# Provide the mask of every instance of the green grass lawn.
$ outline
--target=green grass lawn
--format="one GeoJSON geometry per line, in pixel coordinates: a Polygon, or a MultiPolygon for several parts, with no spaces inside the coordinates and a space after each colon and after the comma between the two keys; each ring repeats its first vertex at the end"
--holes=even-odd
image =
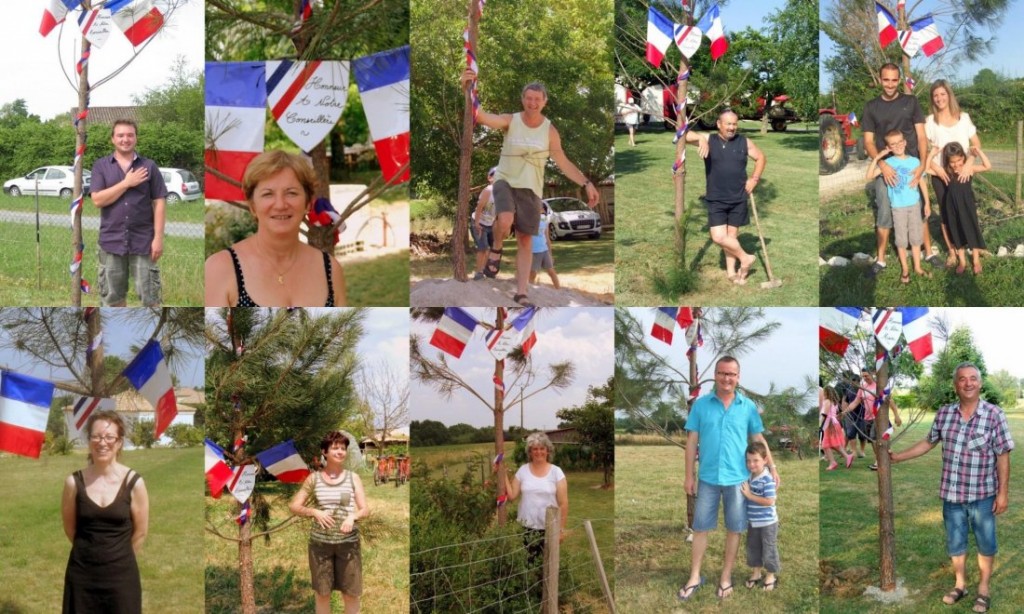
{"type": "MultiPolygon", "coordinates": [[[[687,147],[686,204],[689,214],[686,226],[685,276],[695,281],[695,287],[684,294],[689,303],[705,305],[785,305],[802,306],[819,304],[816,265],[818,252],[817,211],[817,131],[805,131],[759,134],[759,122],[741,122],[741,131],[765,153],[768,165],[754,194],[773,272],[785,284],[777,289],[761,290],[759,284],[767,280],[764,259],[752,213],[749,226],[740,228],[739,239],[744,250],[759,257],[747,286],[732,285],[724,275],[724,255],[708,236],[706,207],[699,197],[705,193],[704,165],[693,146],[687,147]]],[[[616,135],[616,188],[618,244],[616,248],[616,303],[620,305],[660,305],[681,298],[660,293],[654,279],[680,267],[674,239],[674,187],[671,169],[675,154],[672,131],[646,130],[637,134],[637,147],[629,147],[627,135],[616,135]]]]}
{"type": "MultiPolygon", "coordinates": [[[[64,576],[70,545],[63,532],[60,508],[63,483],[67,475],[85,466],[85,454],[77,453],[69,456],[45,456],[38,460],[7,456],[0,459],[7,495],[0,499],[0,575],[6,588],[0,592],[0,611],[16,614],[51,613],[59,610],[62,602],[64,576]]],[[[150,516],[149,533],[138,560],[143,592],[143,611],[174,614],[203,611],[204,589],[202,569],[202,449],[193,448],[127,451],[121,461],[139,472],[144,478],[150,498],[150,516]]]]}
{"type": "MultiPolygon", "coordinates": [[[[722,567],[725,533],[720,516],[718,529],[710,533],[702,570],[706,583],[684,607],[677,599],[676,592],[684,585],[690,570],[690,545],[686,541],[686,498],[683,488],[684,450],[674,446],[616,446],[617,491],[616,496],[616,601],[619,612],[718,612],[721,606],[714,589],[722,567]]],[[[742,582],[749,576],[742,539],[738,559],[733,571],[734,589],[726,612],[816,612],[818,605],[818,466],[813,460],[779,459],[779,472],[782,483],[778,495],[778,511],[780,518],[779,548],[782,567],[778,590],[770,593],[746,590],[742,582]]]]}
{"type": "MultiPolygon", "coordinates": [[[[957,606],[946,606],[940,600],[953,586],[953,573],[945,548],[941,500],[937,497],[941,465],[941,450],[938,446],[927,455],[893,466],[892,485],[895,513],[895,570],[897,578],[910,591],[906,600],[896,605],[883,605],[862,595],[868,585],[877,587],[880,582],[878,528],[878,477],[866,467],[873,460],[869,447],[867,459],[858,459],[850,471],[821,472],[821,535],[821,561],[836,571],[845,571],[857,580],[843,583],[839,591],[822,594],[820,611],[824,613],[867,612],[903,612],[907,613],[969,611],[976,592],[978,577],[974,539],[970,539],[967,560],[967,585],[971,596],[957,606]]],[[[1010,508],[996,520],[999,545],[991,586],[994,611],[1017,612],[1024,603],[1024,585],[1019,583],[1019,570],[1024,559],[1024,543],[1019,528],[1024,519],[1024,511],[1019,502],[1024,481],[1013,467],[1018,460],[1011,452],[1010,508]]],[[[904,450],[927,434],[934,414],[929,414],[922,422],[913,426],[892,447],[896,450],[904,450]]],[[[1018,410],[1007,414],[1015,442],[1024,441],[1024,412],[1018,410]]]]}
{"type": "MultiPolygon", "coordinates": [[[[364,535],[361,547],[363,580],[362,611],[389,614],[409,612],[408,541],[409,511],[407,486],[395,487],[392,482],[375,488],[370,473],[360,473],[375,526],[381,532],[375,536],[364,535]]],[[[309,521],[303,520],[272,535],[268,544],[259,538],[253,545],[257,605],[261,612],[290,613],[311,613],[315,611],[307,555],[309,521]]],[[[238,557],[236,544],[208,533],[204,537],[206,569],[206,612],[213,614],[239,613],[238,557]]],[[[238,507],[226,494],[219,500],[207,498],[207,515],[221,530],[230,532],[235,527],[229,518],[238,507]]],[[[295,486],[276,485],[269,488],[272,503],[271,524],[276,524],[290,516],[286,505],[295,486]]],[[[332,599],[332,611],[343,612],[340,593],[334,592],[332,599]]]]}
{"type": "Polygon", "coordinates": [[[407,250],[403,252],[369,260],[346,264],[344,268],[349,306],[409,306],[409,255],[407,250]]]}
{"type": "MultiPolygon", "coordinates": [[[[1024,270],[1024,258],[983,258],[984,273],[978,278],[969,272],[956,276],[953,270],[933,271],[929,265],[923,265],[934,277],[927,279],[912,275],[910,285],[900,284],[900,268],[894,246],[891,242],[887,260],[888,268],[874,280],[864,276],[865,269],[857,266],[837,267],[820,267],[820,305],[896,304],[962,306],[1004,306],[1024,304],[1024,287],[1020,283],[1024,270]]],[[[860,191],[831,198],[820,203],[821,251],[825,258],[838,255],[849,258],[855,251],[875,255],[874,211],[865,192],[860,191]]],[[[1024,243],[1024,218],[1008,219],[1015,214],[1011,205],[996,205],[996,193],[979,182],[975,182],[975,190],[980,203],[979,216],[986,243],[993,256],[1001,244],[1012,250],[1017,244],[1024,243]]],[[[1014,176],[1003,173],[986,173],[982,176],[1006,194],[1013,195],[1014,176]]],[[[934,245],[939,246],[943,259],[946,251],[941,239],[941,229],[938,213],[933,205],[933,214],[929,221],[929,231],[934,245]]]]}
{"type": "MultiPolygon", "coordinates": [[[[165,206],[167,222],[185,222],[203,224],[205,212],[202,199],[165,206]]],[[[5,194],[0,193],[0,210],[27,212],[34,214],[36,210],[35,195],[26,195],[15,198],[5,194]]],[[[39,213],[69,215],[70,200],[49,196],[40,196],[39,201],[39,213]]],[[[84,202],[82,216],[99,218],[100,212],[87,196],[84,202]]]]}

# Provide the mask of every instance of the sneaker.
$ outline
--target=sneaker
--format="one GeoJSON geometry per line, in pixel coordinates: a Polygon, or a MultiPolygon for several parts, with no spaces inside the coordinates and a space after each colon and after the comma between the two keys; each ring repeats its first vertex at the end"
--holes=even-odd
{"type": "Polygon", "coordinates": [[[885,269],[886,265],[884,262],[877,261],[866,271],[865,275],[869,278],[874,279],[880,273],[885,269]]]}
{"type": "Polygon", "coordinates": [[[473,280],[481,280],[485,278],[484,274],[482,272],[478,271],[473,275],[473,280]]]}
{"type": "Polygon", "coordinates": [[[878,470],[878,466],[877,463],[872,463],[868,468],[873,471],[877,471],[878,470]]]}
{"type": "Polygon", "coordinates": [[[932,254],[934,255],[929,256],[926,260],[932,267],[938,270],[942,270],[945,268],[945,264],[942,260],[937,254],[932,254]]]}

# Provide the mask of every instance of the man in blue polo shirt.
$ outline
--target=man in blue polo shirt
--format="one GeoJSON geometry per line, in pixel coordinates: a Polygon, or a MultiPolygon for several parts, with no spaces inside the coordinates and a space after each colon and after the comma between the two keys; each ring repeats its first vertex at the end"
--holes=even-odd
{"type": "MultiPolygon", "coordinates": [[[[690,578],[676,596],[681,600],[688,600],[704,582],[700,572],[709,532],[717,527],[719,499],[723,502],[727,532],[723,566],[716,593],[719,598],[726,598],[733,592],[731,573],[737,556],[741,534],[746,528],[746,503],[740,487],[748,478],[745,453],[748,443],[758,441],[768,446],[762,434],[764,428],[756,405],[739,391],[740,365],[733,356],[724,356],[716,362],[713,393],[698,398],[692,406],[685,426],[687,433],[685,476],[685,491],[696,496],[690,578]],[[696,461],[698,444],[700,448],[699,474],[696,461]]],[[[768,467],[777,486],[780,482],[769,448],[767,457],[768,467]]]]}

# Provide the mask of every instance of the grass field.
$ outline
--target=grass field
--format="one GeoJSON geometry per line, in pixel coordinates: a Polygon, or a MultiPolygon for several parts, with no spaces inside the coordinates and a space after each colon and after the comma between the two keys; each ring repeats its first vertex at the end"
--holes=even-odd
{"type": "MultiPolygon", "coordinates": [[[[60,512],[61,494],[66,476],[87,464],[83,453],[66,456],[45,456],[38,460],[7,456],[0,459],[7,496],[0,497],[0,574],[5,588],[0,593],[0,612],[12,614],[53,613],[61,608],[65,567],[71,547],[63,532],[60,512]]],[[[139,472],[144,478],[150,498],[150,518],[149,533],[139,558],[144,612],[173,614],[203,611],[202,536],[202,449],[193,448],[127,451],[121,461],[139,472]]]]}
{"type": "MultiPolygon", "coordinates": [[[[167,222],[185,222],[203,224],[204,220],[204,213],[203,198],[193,201],[183,202],[165,207],[167,222]]],[[[36,204],[34,195],[27,195],[16,198],[0,193],[0,210],[36,213],[36,204]]],[[[39,213],[49,214],[68,215],[70,200],[49,196],[41,196],[39,200],[39,213]]],[[[86,197],[82,213],[83,217],[100,218],[100,211],[86,197]]]]}
{"type": "MultiPolygon", "coordinates": [[[[569,489],[569,533],[562,545],[562,556],[571,561],[591,560],[588,540],[583,525],[584,520],[591,520],[606,573],[614,591],[613,569],[615,558],[612,550],[615,508],[614,491],[600,488],[603,478],[602,472],[566,472],[569,489]]],[[[459,480],[469,463],[473,465],[474,475],[481,470],[476,464],[482,458],[486,478],[490,479],[490,461],[494,458],[493,443],[416,447],[411,452],[414,463],[422,461],[428,464],[432,478],[441,478],[446,465],[449,479],[459,480]]],[[[591,565],[580,565],[577,569],[577,582],[587,586],[587,599],[597,611],[605,611],[599,602],[601,595],[596,573],[591,565]]],[[[506,462],[510,461],[515,447],[514,442],[505,442],[506,462]]],[[[558,465],[557,451],[553,463],[558,465]]],[[[412,543],[411,550],[416,551],[416,544],[412,543]]]]}
{"type": "MultiPolygon", "coordinates": [[[[705,305],[787,305],[802,306],[818,304],[817,261],[818,249],[817,214],[818,192],[817,167],[817,131],[758,134],[758,122],[741,122],[741,131],[765,153],[768,165],[754,194],[774,275],[785,282],[779,289],[761,290],[758,285],[767,279],[764,260],[752,214],[749,226],[740,228],[739,239],[745,251],[759,256],[747,286],[734,285],[724,277],[724,257],[719,247],[710,241],[707,229],[707,209],[699,197],[705,193],[704,165],[693,146],[687,147],[686,204],[688,211],[685,277],[696,278],[696,288],[684,294],[689,303],[705,305]]],[[[637,148],[629,147],[626,134],[616,135],[616,200],[617,204],[616,305],[656,305],[679,298],[658,293],[654,279],[679,267],[674,238],[674,187],[671,169],[675,154],[672,132],[654,129],[637,133],[637,148]]],[[[748,162],[748,174],[754,165],[748,162]]]]}
{"type": "MultiPolygon", "coordinates": [[[[380,535],[370,536],[364,532],[361,548],[363,567],[363,584],[362,611],[392,614],[408,612],[408,532],[409,514],[407,486],[396,487],[391,483],[377,487],[373,486],[372,475],[361,473],[375,529],[380,535]]],[[[307,556],[309,524],[304,519],[271,536],[269,544],[260,539],[253,542],[257,606],[261,611],[280,613],[314,613],[314,601],[307,556]]],[[[204,539],[206,558],[206,613],[239,612],[238,557],[236,544],[207,533],[204,539]]],[[[221,530],[230,533],[235,527],[230,518],[237,506],[226,496],[219,500],[207,498],[207,515],[221,530]]],[[[267,488],[272,501],[271,526],[288,518],[287,503],[296,487],[275,485],[267,488]]],[[[343,609],[340,593],[335,592],[332,598],[333,610],[340,613],[343,609]]]]}
{"type": "MultiPolygon", "coordinates": [[[[850,471],[821,472],[821,532],[823,536],[820,554],[822,565],[846,574],[851,580],[840,585],[840,590],[821,594],[820,612],[824,613],[869,612],[900,612],[913,613],[969,611],[976,592],[978,576],[974,539],[970,540],[967,559],[967,585],[971,596],[956,606],[946,606],[940,600],[953,586],[953,573],[945,548],[941,501],[937,496],[941,465],[941,450],[938,446],[926,455],[894,466],[892,480],[895,515],[896,577],[910,593],[902,602],[886,606],[862,595],[866,587],[879,585],[878,504],[877,474],[866,468],[873,458],[869,448],[867,459],[858,459],[850,471]]],[[[1010,508],[996,520],[999,548],[991,584],[993,612],[1019,612],[1024,601],[1024,586],[1019,581],[1019,571],[1024,560],[1024,543],[1019,528],[1024,519],[1024,509],[1020,504],[1020,492],[1024,486],[1019,469],[1014,473],[1016,450],[1011,456],[1010,508]]],[[[893,449],[902,451],[926,435],[933,419],[930,415],[894,443],[893,449]]],[[[1019,447],[1024,438],[1024,412],[1018,410],[1007,414],[1014,439],[1019,447]]]]}
{"type": "Polygon", "coordinates": [[[816,461],[778,459],[781,484],[777,502],[780,519],[779,548],[782,567],[778,590],[771,593],[745,590],[742,583],[750,574],[745,562],[743,541],[733,575],[734,590],[725,609],[716,597],[714,588],[721,570],[725,534],[720,517],[718,530],[711,532],[702,568],[706,583],[686,605],[677,602],[676,593],[688,577],[690,566],[690,545],[685,541],[686,499],[683,489],[683,449],[673,446],[617,446],[616,451],[617,492],[616,497],[616,601],[619,612],[715,612],[719,611],[801,613],[818,611],[818,469],[816,461]]]}
{"type": "Polygon", "coordinates": [[[381,307],[396,306],[409,306],[409,255],[407,251],[369,260],[345,264],[344,268],[349,306],[377,306],[381,307]]]}
{"type": "MultiPolygon", "coordinates": [[[[856,266],[820,268],[820,305],[888,304],[967,306],[1008,306],[1024,304],[1024,287],[1018,282],[1024,274],[1024,258],[983,258],[984,273],[980,277],[967,273],[956,276],[953,270],[933,271],[929,265],[923,265],[934,276],[927,280],[912,274],[909,286],[899,283],[900,267],[892,242],[887,259],[888,268],[873,281],[864,275],[865,269],[856,266]]],[[[838,255],[849,258],[855,251],[875,255],[874,211],[865,192],[859,191],[827,199],[820,204],[821,250],[825,258],[838,255]]],[[[1011,205],[997,205],[997,194],[976,180],[975,189],[979,204],[979,216],[984,237],[989,250],[995,254],[999,246],[1007,246],[1011,252],[1017,244],[1024,243],[1024,218],[1008,219],[1016,214],[1011,205]]],[[[1014,176],[1004,173],[984,173],[984,177],[1004,193],[1013,195],[1014,176]]],[[[946,251],[941,239],[941,226],[935,204],[928,226],[933,245],[939,247],[944,259],[946,251]]]]}

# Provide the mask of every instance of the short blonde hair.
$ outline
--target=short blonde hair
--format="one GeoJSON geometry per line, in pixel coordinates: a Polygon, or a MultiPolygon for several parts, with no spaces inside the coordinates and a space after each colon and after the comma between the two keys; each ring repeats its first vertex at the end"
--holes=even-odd
{"type": "Polygon", "coordinates": [[[280,150],[272,150],[263,153],[254,158],[247,167],[244,173],[242,184],[243,191],[246,199],[251,203],[254,192],[258,183],[270,177],[287,168],[293,171],[304,190],[307,199],[312,198],[316,191],[317,178],[311,164],[305,157],[280,150]]]}
{"type": "Polygon", "coordinates": [[[529,450],[534,447],[545,447],[548,452],[548,459],[550,460],[554,455],[554,446],[546,434],[542,432],[534,432],[526,438],[526,449],[529,456],[529,450]]]}

